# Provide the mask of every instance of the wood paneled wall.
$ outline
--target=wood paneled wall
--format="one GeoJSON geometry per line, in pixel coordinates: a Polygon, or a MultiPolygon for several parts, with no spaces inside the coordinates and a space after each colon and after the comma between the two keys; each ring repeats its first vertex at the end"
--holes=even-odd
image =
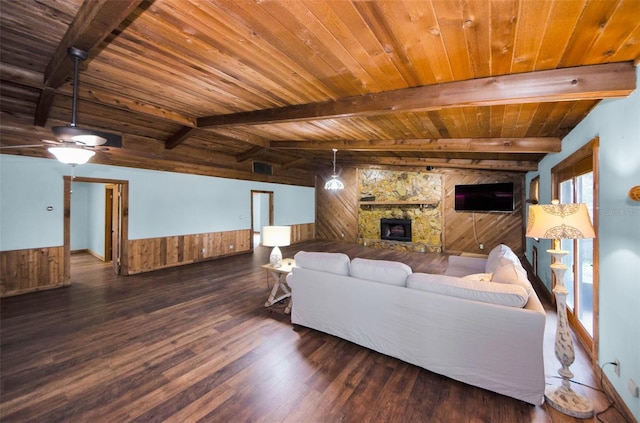
{"type": "Polygon", "coordinates": [[[357,214],[358,193],[357,190],[357,170],[354,168],[343,168],[339,177],[345,185],[345,189],[338,191],[329,191],[324,189],[325,181],[330,178],[331,174],[316,175],[316,235],[318,239],[327,240],[342,240],[350,242],[357,242],[358,231],[357,214]]]}
{"type": "MultiPolygon", "coordinates": [[[[131,240],[129,242],[129,265],[128,274],[133,274],[145,272],[207,260],[235,254],[247,253],[253,250],[251,229],[176,236],[131,240]]],[[[291,243],[313,240],[315,236],[315,227],[314,223],[291,225],[291,243]]]]}
{"type": "MultiPolygon", "coordinates": [[[[129,265],[126,274],[134,274],[236,254],[251,252],[253,248],[251,229],[242,230],[133,240],[127,242],[128,259],[129,265]]],[[[7,251],[0,252],[0,297],[16,295],[36,291],[61,287],[65,285],[64,271],[65,265],[64,246],[7,251]]],[[[315,223],[291,225],[292,229],[291,244],[315,239],[315,223]]]]}
{"type": "Polygon", "coordinates": [[[315,223],[309,223],[305,224],[301,224],[291,225],[291,244],[294,244],[300,242],[314,240],[316,236],[315,233],[315,223]]]}
{"type": "Polygon", "coordinates": [[[64,246],[6,251],[0,252],[0,296],[9,296],[64,286],[64,246]]]}
{"type": "Polygon", "coordinates": [[[443,235],[443,250],[448,253],[457,253],[466,252],[482,254],[488,254],[491,249],[501,243],[510,246],[517,255],[524,253],[524,174],[507,172],[475,171],[462,172],[458,171],[444,171],[444,201],[443,214],[444,218],[443,235]],[[456,212],[454,208],[454,197],[455,185],[462,184],[496,183],[497,182],[514,182],[514,188],[515,208],[513,213],[479,212],[456,212]],[[474,238],[474,218],[477,243],[474,238]],[[484,250],[480,249],[477,244],[484,244],[484,250]]]}
{"type": "Polygon", "coordinates": [[[251,230],[244,230],[206,233],[175,236],[130,240],[128,253],[129,265],[128,273],[133,274],[186,264],[233,254],[248,252],[252,249],[251,230]]]}

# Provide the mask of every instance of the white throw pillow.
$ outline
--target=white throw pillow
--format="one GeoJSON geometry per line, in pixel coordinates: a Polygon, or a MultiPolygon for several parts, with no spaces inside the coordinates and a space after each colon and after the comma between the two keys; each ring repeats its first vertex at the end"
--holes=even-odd
{"type": "Polygon", "coordinates": [[[414,273],[407,278],[407,288],[414,289],[445,295],[482,302],[501,305],[521,308],[525,306],[528,300],[528,294],[524,288],[518,285],[512,284],[500,284],[468,280],[460,278],[421,273],[414,273]]]}
{"type": "Polygon", "coordinates": [[[497,267],[504,263],[505,261],[509,261],[521,267],[521,263],[517,255],[507,246],[503,244],[500,244],[491,251],[487,259],[485,266],[485,273],[495,273],[497,267]]]}
{"type": "Polygon", "coordinates": [[[475,274],[472,274],[464,276],[461,278],[468,280],[486,282],[490,282],[492,279],[492,274],[490,273],[479,273],[475,274]]]}
{"type": "Polygon", "coordinates": [[[504,257],[507,252],[511,251],[509,247],[503,244],[499,244],[491,250],[488,256],[487,261],[485,265],[485,273],[494,273],[496,268],[499,264],[500,259],[504,257]]]}
{"type": "Polygon", "coordinates": [[[527,277],[526,271],[520,264],[515,264],[509,260],[503,259],[502,263],[497,267],[492,277],[491,281],[503,284],[515,284],[523,287],[530,295],[533,290],[533,288],[527,277]]]}
{"type": "Polygon", "coordinates": [[[346,254],[340,253],[316,252],[311,252],[299,251],[294,257],[297,267],[343,275],[349,275],[350,271],[350,259],[346,254]]]}
{"type": "Polygon", "coordinates": [[[412,269],[407,265],[401,262],[356,258],[352,260],[350,267],[350,273],[352,277],[383,283],[400,286],[405,286],[407,277],[412,273],[412,269]]]}

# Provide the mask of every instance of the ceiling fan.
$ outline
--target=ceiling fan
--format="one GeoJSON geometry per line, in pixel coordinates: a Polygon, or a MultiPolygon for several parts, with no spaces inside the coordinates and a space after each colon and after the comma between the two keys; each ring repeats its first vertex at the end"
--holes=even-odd
{"type": "Polygon", "coordinates": [[[105,132],[81,128],[76,125],[77,106],[78,100],[79,72],[79,63],[87,59],[87,52],[74,47],[69,47],[68,53],[74,60],[73,88],[72,109],[71,121],[69,125],[52,127],[52,133],[60,142],[74,142],[79,145],[92,147],[101,146],[121,147],[122,143],[122,136],[105,132]]]}
{"type": "MultiPolygon", "coordinates": [[[[122,136],[117,134],[77,127],[76,122],[78,96],[79,74],[79,63],[87,59],[87,52],[74,47],[69,47],[68,53],[74,60],[72,110],[71,122],[68,125],[51,127],[52,133],[57,141],[51,140],[42,140],[46,144],[6,146],[0,146],[0,149],[19,148],[30,148],[35,147],[50,146],[49,151],[53,153],[59,160],[65,162],[58,155],[61,149],[66,149],[76,157],[81,156],[85,156],[86,160],[95,154],[92,150],[101,147],[122,147],[122,136]]],[[[81,164],[73,162],[72,164],[81,164]]]]}

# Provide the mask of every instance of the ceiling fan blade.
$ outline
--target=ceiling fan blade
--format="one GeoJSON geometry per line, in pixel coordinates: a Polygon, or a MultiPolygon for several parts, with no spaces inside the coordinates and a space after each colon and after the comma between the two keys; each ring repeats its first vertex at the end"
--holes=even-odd
{"type": "Polygon", "coordinates": [[[46,145],[44,144],[34,144],[30,145],[24,145],[4,146],[0,146],[0,149],[13,149],[26,148],[43,147],[46,145]]]}

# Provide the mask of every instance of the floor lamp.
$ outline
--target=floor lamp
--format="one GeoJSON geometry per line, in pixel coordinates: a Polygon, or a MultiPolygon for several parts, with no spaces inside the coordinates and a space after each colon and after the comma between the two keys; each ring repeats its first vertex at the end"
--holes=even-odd
{"type": "Polygon", "coordinates": [[[557,324],[554,348],[555,355],[562,365],[558,372],[562,379],[561,386],[549,386],[545,391],[545,401],[559,412],[579,418],[588,418],[593,416],[593,407],[588,398],[578,394],[571,388],[570,381],[574,376],[568,367],[575,361],[575,355],[572,337],[568,323],[566,305],[566,300],[568,293],[563,281],[564,276],[567,266],[562,263],[562,258],[570,252],[560,249],[560,239],[571,239],[594,238],[595,234],[586,205],[582,203],[574,204],[561,204],[556,199],[549,205],[530,205],[529,210],[529,216],[526,237],[553,239],[553,249],[546,251],[553,256],[552,270],[556,278],[556,284],[553,290],[557,306],[557,324]]]}

